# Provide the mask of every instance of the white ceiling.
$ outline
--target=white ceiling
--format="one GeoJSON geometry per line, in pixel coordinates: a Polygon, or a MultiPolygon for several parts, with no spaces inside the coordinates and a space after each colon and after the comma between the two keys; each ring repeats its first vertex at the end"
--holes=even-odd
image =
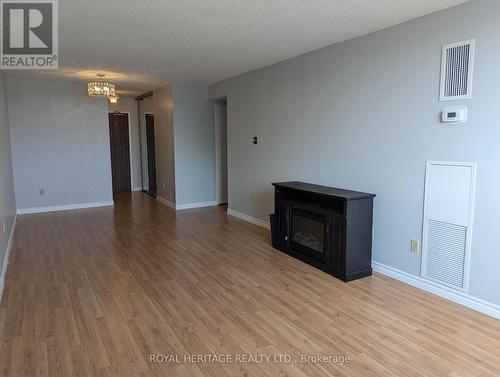
{"type": "Polygon", "coordinates": [[[6,75],[43,79],[65,79],[86,81],[98,72],[106,72],[109,79],[115,82],[122,94],[138,94],[171,82],[183,82],[207,84],[280,61],[341,41],[366,34],[427,14],[468,1],[465,0],[197,0],[59,0],[59,71],[8,71],[6,75]]]}

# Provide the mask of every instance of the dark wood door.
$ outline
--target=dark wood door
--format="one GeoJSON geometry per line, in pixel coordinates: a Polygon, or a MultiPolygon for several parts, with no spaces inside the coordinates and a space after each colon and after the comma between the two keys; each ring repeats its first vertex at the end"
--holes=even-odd
{"type": "Polygon", "coordinates": [[[146,130],[147,152],[148,170],[149,186],[149,190],[155,192],[156,190],[156,174],[155,151],[155,143],[154,120],[154,114],[146,114],[146,130]]]}
{"type": "Polygon", "coordinates": [[[131,192],[130,156],[129,123],[127,113],[109,113],[110,150],[111,150],[112,177],[113,189],[114,192],[131,192]]]}

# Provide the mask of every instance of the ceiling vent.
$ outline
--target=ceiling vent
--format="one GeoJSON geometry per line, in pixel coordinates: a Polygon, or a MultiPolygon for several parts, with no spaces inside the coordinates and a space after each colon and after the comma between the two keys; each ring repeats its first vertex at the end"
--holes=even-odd
{"type": "Polygon", "coordinates": [[[472,88],[474,50],[475,40],[471,39],[466,41],[450,44],[443,46],[442,51],[441,79],[440,96],[440,101],[446,101],[471,98],[472,88]]]}

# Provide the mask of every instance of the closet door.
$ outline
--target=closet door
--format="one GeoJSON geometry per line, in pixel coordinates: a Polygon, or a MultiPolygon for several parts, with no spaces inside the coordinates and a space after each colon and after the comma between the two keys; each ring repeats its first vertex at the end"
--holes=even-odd
{"type": "Polygon", "coordinates": [[[476,164],[472,163],[440,162],[428,161],[426,172],[424,208],[422,262],[421,276],[448,287],[464,291],[468,291],[468,278],[471,244],[476,164]]]}

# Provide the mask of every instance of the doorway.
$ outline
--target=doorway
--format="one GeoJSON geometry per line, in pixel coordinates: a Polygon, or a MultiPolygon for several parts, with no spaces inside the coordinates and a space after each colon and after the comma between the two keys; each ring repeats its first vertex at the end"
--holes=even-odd
{"type": "Polygon", "coordinates": [[[154,114],[148,113],[145,114],[146,126],[146,138],[147,156],[148,178],[148,184],[147,193],[151,195],[156,196],[157,185],[156,182],[156,169],[155,146],[155,142],[154,119],[154,114]]]}
{"type": "Polygon", "coordinates": [[[125,192],[131,192],[131,183],[130,142],[130,138],[129,117],[127,113],[114,112],[112,113],[108,113],[109,121],[110,144],[111,160],[113,193],[125,192]]]}
{"type": "Polygon", "coordinates": [[[217,200],[218,204],[228,204],[228,174],[227,161],[228,157],[227,152],[227,101],[220,101],[215,104],[215,139],[216,161],[216,184],[217,200]]]}

